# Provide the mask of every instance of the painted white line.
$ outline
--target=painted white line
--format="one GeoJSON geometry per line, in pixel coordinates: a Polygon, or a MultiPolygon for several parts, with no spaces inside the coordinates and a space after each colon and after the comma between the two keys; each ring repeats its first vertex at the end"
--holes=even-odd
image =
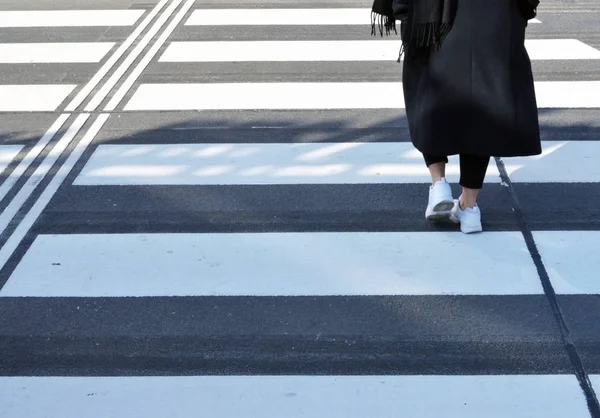
{"type": "Polygon", "coordinates": [[[262,62],[285,61],[372,61],[397,59],[400,41],[372,41],[268,41],[192,42],[172,42],[158,61],[162,62],[240,62],[249,61],[262,62]]]}
{"type": "MultiPolygon", "coordinates": [[[[333,184],[382,183],[430,183],[430,176],[420,153],[409,143],[303,143],[299,144],[212,144],[100,145],[73,184],[80,185],[182,185],[201,184],[216,185],[245,184],[333,184]]],[[[446,173],[448,180],[457,182],[459,178],[458,156],[450,156],[446,173]]],[[[490,162],[485,182],[499,182],[500,178],[495,163],[490,162]]]]}
{"type": "MultiPolygon", "coordinates": [[[[19,224],[13,233],[0,250],[0,266],[4,266],[13,253],[41,214],[56,192],[68,174],[73,168],[80,157],[93,140],[108,118],[108,114],[101,114],[92,125],[57,172],[41,195],[19,224]]],[[[72,127],[77,123],[86,120],[90,114],[81,114],[70,129],[80,129],[72,127]]],[[[64,135],[69,137],[69,131],[64,135]]],[[[41,179],[38,175],[37,180],[41,179]]]]}
{"type": "Polygon", "coordinates": [[[543,141],[542,146],[543,152],[539,156],[504,158],[507,171],[514,183],[522,182],[533,183],[551,182],[556,183],[600,183],[600,166],[597,161],[600,154],[600,141],[581,141],[547,142],[543,141]]]}
{"type": "MultiPolygon", "coordinates": [[[[111,56],[94,76],[67,106],[65,111],[73,111],[85,100],[101,80],[111,69],[145,28],[160,11],[169,0],[162,0],[148,15],[144,20],[118,49],[111,56]]],[[[52,139],[68,118],[69,114],[62,114],[43,137],[38,144],[36,144],[6,182],[0,186],[0,198],[3,198],[23,174],[32,162],[52,139]]],[[[40,99],[40,94],[36,94],[36,89],[49,87],[55,90],[70,88],[68,92],[63,93],[64,96],[68,95],[75,86],[11,86],[0,86],[0,98],[3,89],[14,96],[16,102],[29,99],[34,104],[41,105],[45,102],[40,99]]],[[[10,100],[0,102],[0,110],[2,110],[2,102],[7,106],[12,105],[11,109],[15,109],[15,103],[10,100]]],[[[55,161],[44,162],[44,164],[48,164],[52,165],[55,161]]],[[[54,103],[46,101],[45,104],[49,106],[54,103]]],[[[71,139],[78,133],[71,131],[72,134],[71,139]]],[[[9,216],[5,212],[2,216],[9,216]]],[[[24,196],[23,202],[28,198],[24,196]]],[[[26,107],[24,104],[20,107],[26,107]]],[[[2,225],[6,225],[5,221],[2,225]]]]}
{"type": "Polygon", "coordinates": [[[331,418],[435,417],[454,418],[525,418],[581,418],[589,416],[584,396],[574,375],[566,375],[404,376],[204,376],[82,377],[0,377],[0,397],[6,398],[0,404],[0,414],[5,417],[50,418],[77,418],[86,410],[86,418],[102,418],[112,416],[118,411],[120,416],[135,418],[176,417],[192,417],[202,411],[202,416],[225,418],[255,417],[276,418],[326,417],[331,418]]]}
{"type": "Polygon", "coordinates": [[[600,282],[599,278],[600,260],[597,253],[600,246],[600,231],[534,231],[533,235],[545,266],[556,293],[561,294],[600,294],[600,282]]]}
{"type": "Polygon", "coordinates": [[[151,48],[114,95],[104,109],[106,111],[113,111],[118,105],[126,94],[130,89],[141,74],[179,24],[185,15],[195,2],[195,0],[188,0],[158,39],[154,43],[151,48]]]}
{"type": "Polygon", "coordinates": [[[70,112],[75,111],[81,104],[91,93],[106,75],[121,58],[127,50],[136,40],[155,17],[163,8],[169,0],[161,0],[135,29],[131,34],[108,59],[100,69],[80,91],[72,101],[66,106],[65,111],[70,112]]]}
{"type": "MultiPolygon", "coordinates": [[[[3,173],[10,164],[17,156],[24,146],[19,145],[0,145],[0,174],[3,173]]],[[[1,194],[0,196],[0,202],[2,199],[1,194]]]]}
{"type": "Polygon", "coordinates": [[[14,185],[25,172],[61,128],[69,117],[69,114],[62,114],[53,124],[37,143],[30,150],[8,177],[0,186],[0,201],[3,199],[14,185]]]}
{"type": "Polygon", "coordinates": [[[596,393],[598,393],[600,390],[600,375],[590,375],[590,380],[596,393]]]}
{"type": "Polygon", "coordinates": [[[141,84],[125,107],[125,110],[239,110],[262,109],[266,110],[287,109],[345,109],[394,108],[403,107],[404,100],[401,83],[374,83],[368,82],[352,83],[348,82],[332,83],[302,83],[246,83],[170,84],[141,84]],[[388,91],[386,95],[374,94],[379,91],[388,91]]]}
{"type": "MultiPolygon", "coordinates": [[[[141,84],[125,107],[126,111],[177,110],[268,110],[311,109],[400,109],[405,107],[401,82],[300,82],[296,83],[216,83],[196,84],[192,83],[178,84],[141,84]],[[379,91],[387,91],[387,95],[373,94],[379,91]]],[[[600,108],[600,81],[552,81],[535,83],[539,108],[600,108]]]]}
{"type": "Polygon", "coordinates": [[[600,81],[549,81],[547,82],[536,82],[536,90],[537,102],[539,108],[600,108],[600,81]]]}
{"type": "Polygon", "coordinates": [[[45,27],[82,27],[105,26],[133,26],[146,10],[116,10],[51,10],[19,11],[0,11],[0,28],[22,28],[45,27]]]}
{"type": "MultiPolygon", "coordinates": [[[[237,9],[199,9],[194,11],[185,25],[197,26],[244,25],[364,25],[371,26],[371,8],[316,8],[306,9],[302,8],[288,9],[237,9]]],[[[541,23],[536,18],[529,23],[541,23]]]]}
{"type": "Polygon", "coordinates": [[[22,85],[0,85],[0,112],[24,112],[47,111],[55,111],[71,92],[75,89],[76,85],[41,85],[43,84],[29,85],[24,84],[22,85]]]}
{"type": "Polygon", "coordinates": [[[54,163],[74,138],[88,118],[90,114],[81,114],[74,122],[63,136],[52,149],[42,164],[40,164],[32,175],[27,180],[27,181],[0,215],[0,231],[4,231],[29,197],[37,187],[41,181],[48,173],[54,163]]]}
{"type": "Polygon", "coordinates": [[[304,9],[300,8],[294,9],[264,9],[199,9],[194,11],[186,23],[186,25],[289,25],[370,25],[371,19],[371,10],[367,8],[346,8],[304,9]]]}
{"type": "MultiPolygon", "coordinates": [[[[61,184],[69,171],[73,168],[78,159],[97,133],[96,129],[100,129],[107,119],[109,115],[101,115],[92,125],[63,165],[59,169],[39,198],[22,220],[0,250],[0,265],[4,265],[18,246],[61,184]]],[[[81,114],[59,142],[20,191],[10,204],[11,211],[7,209],[1,216],[5,217],[0,222],[2,233],[14,216],[21,209],[22,205],[35,189],[37,184],[50,169],[62,152],[61,147],[66,148],[76,136],[89,114],[81,114]],[[80,125],[77,121],[82,121],[80,125]]],[[[144,26],[148,24],[169,0],[162,0],[134,32],[139,35],[144,26]]],[[[125,50],[119,49],[104,66],[106,72],[113,66],[110,62],[115,56],[122,54],[125,50]]],[[[170,6],[159,19],[163,21],[173,13],[174,8],[170,6]]],[[[148,34],[141,40],[151,39],[154,35],[148,34]]],[[[103,91],[97,92],[92,101],[99,96],[103,91]]],[[[127,40],[132,43],[136,39],[132,36],[127,40]]],[[[125,62],[117,70],[123,69],[125,62]]],[[[156,23],[151,31],[157,28],[156,23]]],[[[96,76],[103,72],[102,68],[96,76]]],[[[181,1],[175,0],[174,5],[181,1]]],[[[83,98],[87,97],[88,92],[83,98]]]]}
{"type": "Polygon", "coordinates": [[[489,232],[479,237],[467,236],[458,232],[374,233],[341,233],[134,234],[39,235],[0,292],[0,296],[21,297],[25,296],[48,297],[204,296],[399,295],[494,295],[539,294],[543,292],[537,273],[521,234],[517,232],[489,232]],[[431,250],[441,246],[445,249],[441,252],[431,250]]]}
{"type": "Polygon", "coordinates": [[[139,41],[136,46],[117,69],[112,74],[108,80],[85,107],[85,112],[90,112],[95,110],[134,62],[148,44],[158,32],[180,4],[182,0],[172,0],[172,3],[168,7],[161,15],[147,33],[139,41]]]}
{"type": "MultiPolygon", "coordinates": [[[[400,45],[400,40],[368,40],[330,41],[322,40],[320,41],[224,41],[212,42],[190,41],[174,42],[169,45],[161,57],[159,62],[242,62],[247,61],[258,62],[317,61],[384,61],[397,59],[400,45]]],[[[526,47],[532,60],[587,59],[600,59],[600,51],[593,48],[575,39],[557,39],[539,40],[526,40],[526,47]]]]}
{"type": "Polygon", "coordinates": [[[531,60],[572,60],[595,59],[600,59],[600,51],[576,39],[534,39],[524,41],[531,60]]]}
{"type": "Polygon", "coordinates": [[[4,64],[23,63],[96,63],[101,61],[114,45],[114,42],[66,42],[62,43],[6,43],[0,44],[0,63],[4,64]]]}

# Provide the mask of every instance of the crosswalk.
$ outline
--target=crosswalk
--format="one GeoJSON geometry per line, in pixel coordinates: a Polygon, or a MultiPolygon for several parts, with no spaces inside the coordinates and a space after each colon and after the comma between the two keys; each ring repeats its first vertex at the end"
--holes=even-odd
{"type": "MultiPolygon", "coordinates": [[[[583,39],[551,32],[543,13],[529,25],[526,46],[534,66],[544,149],[540,156],[491,160],[481,199],[485,234],[465,237],[454,225],[427,225],[424,214],[429,176],[420,154],[410,145],[404,113],[400,66],[395,62],[400,40],[371,38],[369,8],[207,8],[191,0],[166,0],[120,9],[0,11],[0,80],[14,80],[14,69],[33,68],[20,83],[0,83],[0,121],[10,128],[13,116],[48,121],[45,132],[22,142],[16,128],[0,130],[0,264],[0,415],[4,417],[112,416],[190,416],[335,417],[434,417],[598,417],[596,391],[600,389],[599,267],[600,143],[597,138],[600,109],[600,41],[583,31],[583,39]],[[30,42],[27,33],[41,29],[50,34],[46,42],[30,42]]],[[[458,182],[458,158],[450,157],[447,178],[458,182]]]]}

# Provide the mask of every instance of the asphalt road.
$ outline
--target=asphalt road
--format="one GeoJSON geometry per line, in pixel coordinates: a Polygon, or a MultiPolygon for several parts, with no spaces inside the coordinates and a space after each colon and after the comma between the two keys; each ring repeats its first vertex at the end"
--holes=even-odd
{"type": "MultiPolygon", "coordinates": [[[[401,67],[394,60],[398,40],[371,37],[367,1],[308,2],[60,0],[0,1],[0,417],[198,416],[327,417],[441,416],[454,417],[600,417],[600,260],[600,1],[542,1],[537,21],[529,23],[527,36],[538,92],[544,153],[537,158],[492,160],[480,202],[485,233],[466,237],[453,225],[432,225],[423,220],[429,179],[421,158],[411,147],[401,94],[401,67]]],[[[448,178],[457,184],[456,159],[451,159],[448,178]]]]}

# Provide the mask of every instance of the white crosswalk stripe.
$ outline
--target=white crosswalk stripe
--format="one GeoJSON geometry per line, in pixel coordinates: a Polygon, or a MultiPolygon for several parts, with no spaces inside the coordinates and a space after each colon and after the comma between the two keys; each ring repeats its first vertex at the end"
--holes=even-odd
{"type": "Polygon", "coordinates": [[[523,407],[531,417],[562,417],[565,412],[581,418],[587,413],[575,379],[570,376],[390,376],[315,376],[291,378],[286,376],[246,376],[228,377],[216,376],[212,377],[174,377],[116,378],[112,377],[48,378],[25,379],[21,378],[1,379],[0,383],[5,389],[3,395],[12,400],[3,404],[8,416],[24,415],[34,418],[45,416],[58,402],[65,408],[64,418],[76,417],[76,410],[89,410],[91,418],[109,417],[115,410],[130,416],[189,416],[194,414],[198,404],[208,414],[226,418],[234,418],[242,415],[295,418],[325,415],[334,418],[357,418],[366,416],[385,416],[399,409],[408,416],[435,416],[441,410],[446,415],[473,418],[492,411],[492,416],[523,416],[523,407]],[[427,393],[437,393],[427,402],[417,402],[427,393]],[[489,399],[489,393],[498,393],[497,399],[489,399]],[[32,398],[41,400],[36,404],[26,401],[32,398]]]}
{"type": "MultiPolygon", "coordinates": [[[[491,230],[476,236],[462,235],[454,225],[431,230],[423,218],[430,176],[421,156],[408,141],[388,141],[387,130],[406,131],[405,121],[376,122],[375,113],[398,114],[404,110],[397,39],[370,38],[369,8],[286,8],[186,9],[182,0],[162,2],[173,13],[152,17],[163,24],[144,31],[145,41],[128,45],[137,51],[120,70],[108,69],[98,79],[113,79],[91,103],[69,102],[83,84],[71,81],[69,71],[58,82],[48,83],[44,71],[20,84],[0,83],[0,113],[56,113],[61,118],[34,155],[24,156],[28,146],[9,142],[0,145],[1,261],[0,289],[0,358],[5,336],[19,350],[9,372],[0,374],[0,417],[78,417],[84,409],[97,418],[118,415],[140,417],[211,415],[222,417],[255,416],[385,417],[397,415],[463,417],[499,416],[587,417],[589,397],[565,350],[549,299],[557,297],[568,306],[597,306],[585,298],[600,294],[598,277],[600,236],[587,202],[563,206],[565,200],[588,196],[600,183],[600,139],[585,140],[599,130],[600,82],[585,69],[600,62],[599,46],[565,33],[544,39],[544,17],[530,21],[539,32],[525,43],[535,69],[569,65],[568,75],[558,70],[535,83],[540,117],[556,136],[543,135],[543,153],[535,157],[492,159],[485,179],[491,230]],[[363,39],[320,39],[316,27],[364,28],[363,39]],[[347,71],[321,78],[301,72],[311,64],[345,65],[347,71]],[[287,70],[262,83],[255,78],[275,62],[287,70]],[[31,164],[28,183],[8,178],[11,168],[22,176],[31,164]],[[32,163],[48,144],[52,162],[32,163]],[[395,78],[378,79],[388,64],[399,70],[395,78]],[[354,71],[372,71],[373,77],[345,80],[354,71]],[[356,130],[342,121],[373,120],[356,130]],[[322,132],[339,134],[332,143],[318,140],[322,132]],[[298,41],[284,31],[289,29],[306,32],[298,41]],[[67,132],[61,142],[51,139],[60,128],[67,132]],[[232,37],[218,31],[220,26],[234,28],[232,37]],[[36,357],[55,361],[45,370],[36,357]],[[289,135],[294,130],[306,133],[300,141],[289,135]],[[329,123],[309,121],[331,115],[329,123]],[[557,294],[549,296],[546,278],[557,294]],[[251,37],[252,29],[269,31],[251,37]]],[[[0,42],[0,77],[6,68],[99,68],[122,43],[108,38],[31,42],[25,37],[18,42],[0,42]]],[[[11,31],[137,27],[148,10],[60,10],[0,11],[0,29],[11,31]]],[[[459,158],[451,155],[446,176],[453,184],[459,181],[459,158]]],[[[600,390],[600,376],[592,374],[590,390],[600,390]]]]}
{"type": "Polygon", "coordinates": [[[100,42],[96,43],[88,42],[64,42],[60,43],[10,43],[0,44],[0,64],[33,63],[96,63],[101,61],[114,45],[114,42],[100,42]]]}
{"type": "MultiPolygon", "coordinates": [[[[273,8],[249,9],[237,8],[235,9],[203,9],[195,10],[185,24],[190,26],[239,25],[261,26],[266,25],[362,25],[369,24],[369,16],[372,10],[365,8],[297,8],[283,9],[273,8]]],[[[539,19],[532,19],[531,23],[541,23],[539,19]]]]}
{"type": "Polygon", "coordinates": [[[249,296],[423,295],[466,294],[482,295],[541,294],[542,290],[534,265],[530,261],[525,244],[518,232],[491,233],[477,241],[477,252],[472,251],[473,241],[456,234],[440,233],[345,233],[230,234],[122,235],[41,236],[36,242],[1,292],[0,296],[92,296],[249,296]],[[431,263],[428,249],[435,247],[437,243],[445,243],[451,247],[435,261],[436,266],[464,272],[460,279],[449,281],[435,269],[423,270],[422,264],[431,263]],[[411,242],[401,257],[396,256],[398,242],[411,242]],[[471,250],[475,261],[460,255],[471,250]],[[488,269],[493,273],[484,278],[479,273],[488,269]],[[57,273],[61,278],[60,283],[55,283],[57,273]],[[139,276],[146,278],[141,284],[138,280],[139,276]],[[511,277],[512,281],[504,281],[502,277],[511,277]],[[499,253],[495,248],[507,248],[499,253]]]}
{"type": "MultiPolygon", "coordinates": [[[[168,83],[152,84],[142,84],[125,107],[125,110],[136,111],[181,110],[266,110],[291,109],[404,109],[401,83],[389,82],[302,82],[300,83],[216,83],[196,84],[190,83],[172,84],[168,83]],[[398,93],[383,97],[372,94],[373,91],[390,91],[398,93]]],[[[600,81],[542,81],[535,84],[539,108],[600,108],[600,81]]]]}
{"type": "MultiPolygon", "coordinates": [[[[409,143],[365,143],[354,142],[332,144],[314,143],[292,144],[245,144],[131,145],[100,145],[75,181],[74,185],[154,185],[193,184],[230,185],[292,184],[423,183],[430,183],[429,171],[422,165],[422,156],[409,143]]],[[[542,142],[543,153],[536,157],[506,158],[506,168],[513,182],[540,183],[600,182],[600,168],[593,157],[600,154],[600,142],[542,142]],[[555,168],[567,159],[581,162],[566,173],[557,172],[555,168]]],[[[455,182],[459,181],[459,162],[457,156],[450,156],[446,174],[449,181],[455,182]]],[[[485,179],[487,183],[498,183],[500,179],[496,164],[491,161],[485,179]]]]}
{"type": "Polygon", "coordinates": [[[79,27],[102,26],[133,26],[143,14],[145,10],[30,10],[22,11],[0,11],[0,28],[24,28],[47,27],[79,27]]]}
{"type": "MultiPolygon", "coordinates": [[[[239,62],[248,61],[252,62],[303,61],[388,61],[397,59],[400,42],[396,40],[347,40],[331,41],[323,40],[321,41],[212,41],[184,41],[172,42],[166,49],[159,61],[164,62],[239,62]]],[[[526,47],[531,60],[561,60],[600,59],[600,51],[576,39],[535,39],[526,41],[526,47]]]]}

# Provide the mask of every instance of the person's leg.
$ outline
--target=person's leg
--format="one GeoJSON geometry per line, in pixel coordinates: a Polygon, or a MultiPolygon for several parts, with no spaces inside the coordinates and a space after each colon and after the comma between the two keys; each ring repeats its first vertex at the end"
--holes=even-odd
{"type": "Polygon", "coordinates": [[[459,199],[459,204],[462,209],[477,207],[477,198],[480,191],[482,189],[490,158],[489,156],[464,155],[460,155],[460,184],[462,187],[462,193],[459,199]]]}
{"type": "Polygon", "coordinates": [[[452,196],[452,192],[450,186],[445,180],[445,167],[448,160],[446,156],[438,156],[424,155],[425,163],[429,170],[432,180],[432,184],[429,189],[429,196],[428,203],[425,215],[427,220],[448,220],[451,214],[450,212],[454,205],[454,200],[452,196]]]}
{"type": "Polygon", "coordinates": [[[459,223],[462,233],[482,232],[481,217],[481,213],[477,204],[477,198],[479,193],[482,188],[490,157],[469,155],[460,155],[460,184],[462,187],[462,193],[451,212],[450,220],[459,223]]]}
{"type": "Polygon", "coordinates": [[[425,163],[429,170],[432,180],[432,184],[439,182],[443,178],[445,178],[445,170],[448,160],[446,156],[436,156],[424,155],[425,163]]]}

